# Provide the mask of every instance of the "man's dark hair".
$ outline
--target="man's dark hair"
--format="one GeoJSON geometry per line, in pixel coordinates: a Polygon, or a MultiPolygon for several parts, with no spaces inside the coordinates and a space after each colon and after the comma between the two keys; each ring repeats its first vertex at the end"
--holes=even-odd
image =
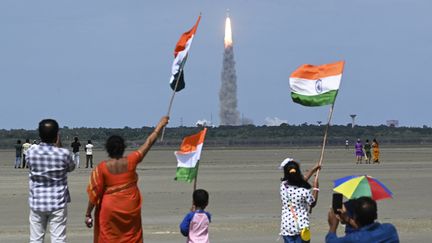
{"type": "Polygon", "coordinates": [[[207,191],[203,189],[198,189],[193,192],[193,201],[195,206],[201,208],[201,209],[205,209],[205,208],[208,204],[209,199],[209,195],[207,191]]]}
{"type": "Polygon", "coordinates": [[[109,157],[117,159],[123,157],[123,154],[126,147],[124,139],[120,136],[116,135],[111,135],[107,140],[105,146],[106,150],[108,153],[109,157]]]}
{"type": "Polygon", "coordinates": [[[30,143],[30,139],[27,138],[26,141],[26,143],[30,143]]]}
{"type": "Polygon", "coordinates": [[[41,138],[41,141],[45,143],[54,143],[56,142],[59,129],[59,125],[58,125],[57,121],[56,121],[52,119],[45,119],[41,121],[40,121],[38,129],[40,138],[41,138]]]}
{"type": "Polygon", "coordinates": [[[364,226],[374,223],[374,222],[377,218],[377,205],[375,201],[369,197],[361,197],[357,199],[356,199],[353,206],[353,215],[355,220],[361,227],[364,226]]]}
{"type": "Polygon", "coordinates": [[[17,144],[21,144],[21,140],[17,140],[17,144]]]}

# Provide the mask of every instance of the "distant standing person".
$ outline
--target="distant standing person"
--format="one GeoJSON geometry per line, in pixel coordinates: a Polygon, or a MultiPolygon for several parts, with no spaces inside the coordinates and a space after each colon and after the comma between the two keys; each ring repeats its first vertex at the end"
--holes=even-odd
{"type": "Polygon", "coordinates": [[[375,138],[374,137],[372,145],[373,153],[373,163],[380,163],[379,159],[380,153],[379,144],[375,138]]]}
{"type": "Polygon", "coordinates": [[[27,167],[28,169],[28,166],[26,166],[26,154],[27,150],[31,147],[30,140],[28,139],[26,139],[26,142],[22,145],[23,149],[23,157],[22,168],[26,168],[27,167]]]}
{"type": "Polygon", "coordinates": [[[88,140],[88,142],[86,146],[85,145],[86,157],[86,167],[84,168],[88,168],[89,164],[90,161],[90,168],[93,168],[93,155],[92,150],[94,146],[93,145],[91,141],[92,140],[88,140]]]}
{"type": "Polygon", "coordinates": [[[370,144],[368,139],[367,138],[364,146],[363,146],[365,153],[365,163],[370,164],[372,158],[370,157],[372,157],[371,152],[371,144],[370,144]]]}
{"type": "Polygon", "coordinates": [[[363,150],[363,146],[360,139],[357,139],[357,142],[355,144],[355,150],[356,160],[356,164],[361,164],[364,156],[363,150]]]}
{"type": "Polygon", "coordinates": [[[79,149],[81,145],[78,139],[78,137],[74,137],[74,141],[71,145],[73,154],[73,159],[76,165],[76,167],[80,168],[79,163],[80,165],[80,162],[79,149]]]}
{"type": "Polygon", "coordinates": [[[22,148],[21,140],[17,140],[17,142],[15,146],[16,153],[15,160],[15,167],[13,168],[22,168],[20,167],[21,163],[22,153],[23,146],[22,148]]]}
{"type": "Polygon", "coordinates": [[[60,148],[61,144],[58,132],[60,127],[55,120],[49,119],[40,121],[38,131],[42,142],[38,145],[32,145],[26,153],[27,162],[29,169],[29,201],[30,213],[29,217],[30,227],[30,243],[40,243],[44,242],[46,229],[48,224],[50,230],[51,242],[60,243],[67,242],[66,235],[67,211],[67,205],[71,200],[67,180],[67,173],[72,171],[76,168],[69,149],[60,148]]]}

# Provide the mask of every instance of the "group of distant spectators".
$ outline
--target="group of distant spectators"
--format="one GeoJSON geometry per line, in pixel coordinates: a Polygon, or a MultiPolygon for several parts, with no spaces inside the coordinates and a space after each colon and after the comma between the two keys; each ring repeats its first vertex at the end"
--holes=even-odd
{"type": "MultiPolygon", "coordinates": [[[[16,154],[15,159],[14,168],[28,168],[28,166],[26,164],[26,151],[33,145],[30,143],[30,139],[26,139],[25,143],[23,145],[21,141],[22,140],[17,140],[17,142],[15,146],[16,154]]],[[[35,140],[34,139],[33,144],[37,144],[37,141],[35,140]]]]}
{"type": "MultiPolygon", "coordinates": [[[[30,143],[30,139],[26,139],[23,145],[21,140],[17,140],[15,147],[16,156],[15,157],[14,168],[28,168],[26,161],[26,153],[32,145],[38,144],[37,140],[33,140],[32,144],[30,143]]],[[[81,146],[78,137],[74,137],[74,141],[71,143],[73,160],[78,168],[80,168],[80,155],[79,150],[81,146]]],[[[93,168],[93,149],[94,145],[92,143],[89,139],[84,148],[86,155],[86,168],[93,168]]]]}
{"type": "MultiPolygon", "coordinates": [[[[80,168],[80,158],[79,149],[81,146],[78,137],[74,137],[74,140],[71,145],[72,149],[72,156],[75,163],[78,168],[80,168]]],[[[88,168],[90,163],[90,168],[93,168],[93,147],[94,147],[90,139],[88,141],[84,148],[85,149],[86,157],[86,167],[84,168],[88,168]]]]}

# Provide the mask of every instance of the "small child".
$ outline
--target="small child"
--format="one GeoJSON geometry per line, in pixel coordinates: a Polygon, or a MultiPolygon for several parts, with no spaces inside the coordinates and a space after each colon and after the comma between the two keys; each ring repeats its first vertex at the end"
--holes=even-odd
{"type": "Polygon", "coordinates": [[[207,191],[202,189],[198,189],[193,192],[193,206],[191,210],[184,218],[180,225],[180,230],[183,235],[188,238],[186,243],[209,243],[209,237],[208,228],[211,221],[211,215],[204,210],[208,204],[209,199],[209,195],[207,191]]]}

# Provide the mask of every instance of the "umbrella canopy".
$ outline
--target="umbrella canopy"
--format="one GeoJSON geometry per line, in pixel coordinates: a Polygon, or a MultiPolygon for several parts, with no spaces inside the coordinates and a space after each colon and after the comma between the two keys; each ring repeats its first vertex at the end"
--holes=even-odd
{"type": "Polygon", "coordinates": [[[388,198],[392,198],[392,192],[382,183],[376,179],[370,176],[366,175],[361,175],[359,176],[353,175],[338,179],[334,181],[334,191],[343,194],[346,198],[351,199],[358,198],[364,196],[370,197],[374,200],[379,200],[388,198]]]}

